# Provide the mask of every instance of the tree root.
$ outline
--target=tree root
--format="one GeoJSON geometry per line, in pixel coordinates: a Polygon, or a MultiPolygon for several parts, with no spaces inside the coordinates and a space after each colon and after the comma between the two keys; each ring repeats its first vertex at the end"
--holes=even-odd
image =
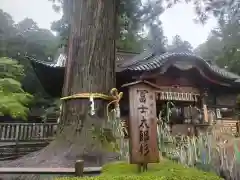
{"type": "MultiPolygon", "coordinates": [[[[108,153],[100,151],[95,150],[91,152],[82,153],[84,152],[82,148],[78,143],[62,142],[52,141],[48,146],[37,152],[32,153],[13,161],[6,162],[0,163],[0,167],[21,167],[28,168],[26,167],[47,168],[58,168],[62,167],[66,168],[70,168],[74,167],[76,160],[83,159],[85,167],[96,167],[101,166],[105,163],[111,161],[115,161],[118,159],[118,155],[115,153],[108,153]]],[[[40,175],[4,175],[0,176],[0,180],[36,180],[40,179],[40,175]]]]}
{"type": "MultiPolygon", "coordinates": [[[[119,159],[119,154],[115,153],[111,153],[107,152],[103,146],[102,142],[96,137],[101,135],[94,135],[93,131],[93,127],[98,128],[104,127],[105,120],[97,117],[87,116],[86,110],[77,108],[70,104],[69,107],[75,107],[67,109],[67,116],[62,119],[66,119],[63,124],[60,125],[56,136],[54,141],[51,142],[48,146],[37,152],[32,153],[13,161],[1,163],[0,167],[20,167],[29,168],[27,167],[36,168],[73,168],[76,160],[84,160],[84,167],[97,167],[101,166],[105,163],[111,161],[115,161],[119,159]],[[79,112],[83,112],[82,114],[79,112]]],[[[1,180],[11,180],[15,179],[20,180],[36,180],[40,179],[40,175],[5,175],[4,177],[0,176],[1,180]]],[[[70,101],[69,103],[75,103],[70,101]]],[[[79,102],[83,103],[82,101],[79,102]]]]}

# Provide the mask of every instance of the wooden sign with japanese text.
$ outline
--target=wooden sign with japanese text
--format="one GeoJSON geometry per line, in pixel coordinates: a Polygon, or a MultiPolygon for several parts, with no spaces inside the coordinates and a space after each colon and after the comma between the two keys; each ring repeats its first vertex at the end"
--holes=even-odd
{"type": "Polygon", "coordinates": [[[129,103],[130,110],[129,127],[130,163],[134,164],[147,163],[154,163],[159,162],[159,155],[157,137],[157,124],[156,103],[155,92],[153,88],[149,85],[142,82],[137,82],[136,84],[132,83],[128,85],[129,91],[129,97],[130,105],[129,103]]]}

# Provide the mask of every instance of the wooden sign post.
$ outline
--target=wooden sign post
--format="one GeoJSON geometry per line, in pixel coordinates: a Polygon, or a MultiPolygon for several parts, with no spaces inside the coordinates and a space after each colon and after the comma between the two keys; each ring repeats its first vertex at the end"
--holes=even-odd
{"type": "Polygon", "coordinates": [[[128,84],[122,86],[129,88],[129,105],[130,109],[129,128],[129,136],[130,158],[130,164],[138,164],[146,169],[148,163],[154,163],[159,162],[159,155],[157,139],[157,122],[156,103],[155,92],[153,86],[152,88],[150,84],[140,81],[128,84]]]}

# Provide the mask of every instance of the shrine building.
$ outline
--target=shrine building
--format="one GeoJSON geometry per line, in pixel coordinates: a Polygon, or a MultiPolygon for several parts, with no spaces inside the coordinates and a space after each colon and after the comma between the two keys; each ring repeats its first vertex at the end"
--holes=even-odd
{"type": "MultiPolygon", "coordinates": [[[[170,119],[173,133],[186,133],[189,127],[194,128],[198,127],[200,129],[215,123],[226,124],[235,128],[235,124],[237,120],[234,110],[236,106],[236,98],[240,89],[240,76],[232,73],[192,53],[186,52],[174,52],[158,53],[153,49],[149,49],[139,54],[135,53],[118,51],[116,55],[116,66],[117,88],[125,93],[121,102],[121,113],[124,118],[128,118],[131,107],[129,107],[129,95],[127,87],[139,84],[149,87],[156,103],[155,112],[156,119],[161,113],[163,107],[166,107],[167,102],[172,102],[172,115],[170,119]]],[[[64,78],[64,73],[66,58],[65,54],[60,54],[58,59],[53,63],[48,63],[38,60],[30,58],[36,73],[46,92],[55,97],[61,97],[64,78]]]]}

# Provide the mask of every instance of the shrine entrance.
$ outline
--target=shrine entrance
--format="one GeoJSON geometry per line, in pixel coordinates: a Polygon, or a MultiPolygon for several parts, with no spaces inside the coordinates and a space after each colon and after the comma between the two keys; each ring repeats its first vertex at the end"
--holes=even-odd
{"type": "Polygon", "coordinates": [[[161,91],[156,91],[156,103],[157,115],[159,120],[169,124],[171,131],[173,135],[182,134],[180,135],[185,135],[189,134],[189,128],[192,133],[197,134],[195,126],[199,125],[204,124],[204,120],[202,98],[200,94],[197,89],[191,88],[191,92],[187,89],[177,87],[168,87],[161,91]]]}
{"type": "Polygon", "coordinates": [[[164,117],[168,116],[167,113],[169,113],[169,122],[171,124],[186,124],[193,123],[200,124],[202,121],[202,113],[200,108],[199,110],[199,106],[194,103],[179,102],[173,101],[158,101],[156,102],[157,108],[158,116],[162,121],[164,118],[164,117]]]}
{"type": "Polygon", "coordinates": [[[156,115],[159,119],[168,123],[172,128],[172,133],[176,135],[177,134],[187,134],[190,127],[194,132],[196,128],[205,129],[209,123],[208,112],[206,104],[207,93],[205,87],[201,85],[209,83],[203,76],[199,71],[193,68],[186,70],[181,70],[175,67],[171,66],[164,71],[164,73],[144,72],[141,76],[142,81],[151,86],[155,94],[156,106],[156,115]],[[166,117],[168,118],[166,121],[166,117]]]}

